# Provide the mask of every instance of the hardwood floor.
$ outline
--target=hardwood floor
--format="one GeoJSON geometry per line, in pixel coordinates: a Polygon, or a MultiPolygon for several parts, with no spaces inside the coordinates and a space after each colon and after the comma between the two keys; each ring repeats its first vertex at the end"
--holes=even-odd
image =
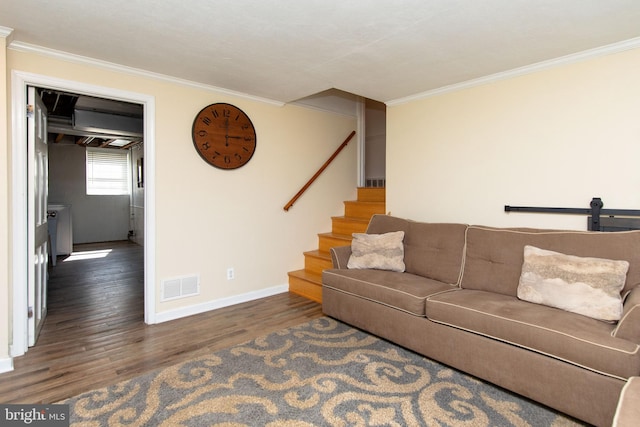
{"type": "Polygon", "coordinates": [[[147,372],[249,340],[264,334],[311,320],[322,316],[321,305],[293,294],[286,293],[155,325],[144,325],[143,247],[125,241],[98,244],[76,245],[73,251],[80,254],[66,259],[58,258],[56,267],[50,268],[48,304],[48,315],[37,343],[23,356],[14,359],[14,371],[0,374],[0,403],[53,403],[89,390],[112,384],[147,372]]]}

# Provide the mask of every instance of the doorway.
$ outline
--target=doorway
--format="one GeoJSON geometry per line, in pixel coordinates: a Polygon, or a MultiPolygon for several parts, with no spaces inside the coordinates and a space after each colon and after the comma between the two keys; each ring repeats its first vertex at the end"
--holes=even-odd
{"type": "Polygon", "coordinates": [[[369,99],[365,99],[365,165],[364,169],[365,187],[385,187],[386,183],[386,104],[369,99]]]}
{"type": "Polygon", "coordinates": [[[27,220],[29,197],[28,184],[27,151],[25,142],[27,125],[26,114],[20,113],[27,111],[27,87],[31,86],[66,92],[139,104],[143,106],[144,112],[143,123],[145,139],[143,152],[144,160],[144,268],[145,272],[144,287],[144,319],[147,324],[155,323],[155,223],[154,219],[155,201],[155,101],[153,96],[110,88],[17,71],[13,71],[11,76],[12,106],[12,179],[13,183],[12,204],[12,234],[11,245],[13,278],[12,323],[10,356],[14,357],[22,355],[28,350],[28,305],[26,284],[29,278],[28,265],[28,245],[27,220]]]}
{"type": "Polygon", "coordinates": [[[50,217],[61,226],[57,228],[57,247],[51,250],[58,255],[70,255],[74,244],[79,244],[131,240],[143,245],[138,238],[144,235],[143,219],[144,213],[144,182],[141,175],[144,143],[143,105],[41,88],[36,88],[47,110],[48,157],[49,161],[48,186],[49,210],[74,219],[50,217]]]}

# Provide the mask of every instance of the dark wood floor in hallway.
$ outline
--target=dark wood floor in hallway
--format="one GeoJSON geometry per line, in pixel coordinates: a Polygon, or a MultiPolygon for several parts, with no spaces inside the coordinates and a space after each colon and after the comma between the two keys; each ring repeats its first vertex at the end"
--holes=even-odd
{"type": "Polygon", "coordinates": [[[277,330],[305,322],[322,316],[321,305],[298,296],[285,293],[155,325],[145,325],[144,320],[144,248],[126,241],[94,244],[76,245],[72,257],[58,258],[57,267],[50,267],[48,315],[36,345],[23,356],[14,359],[14,371],[0,374],[0,403],[53,403],[89,390],[112,384],[146,372],[240,343],[277,330]]]}

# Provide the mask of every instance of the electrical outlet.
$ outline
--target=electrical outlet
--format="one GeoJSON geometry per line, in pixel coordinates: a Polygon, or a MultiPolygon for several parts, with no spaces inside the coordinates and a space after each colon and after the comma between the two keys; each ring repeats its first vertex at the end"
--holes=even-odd
{"type": "Polygon", "coordinates": [[[234,268],[228,268],[227,271],[227,280],[233,280],[235,277],[235,273],[234,268]]]}

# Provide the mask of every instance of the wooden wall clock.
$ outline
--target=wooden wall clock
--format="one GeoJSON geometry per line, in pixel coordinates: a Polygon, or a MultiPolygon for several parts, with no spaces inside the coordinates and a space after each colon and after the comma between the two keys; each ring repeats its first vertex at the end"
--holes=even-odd
{"type": "Polygon", "coordinates": [[[256,134],[255,129],[249,117],[239,108],[227,103],[216,103],[204,107],[195,117],[192,128],[192,137],[195,148],[202,158],[211,165],[221,169],[236,169],[246,164],[252,157],[256,148],[256,134]]]}

